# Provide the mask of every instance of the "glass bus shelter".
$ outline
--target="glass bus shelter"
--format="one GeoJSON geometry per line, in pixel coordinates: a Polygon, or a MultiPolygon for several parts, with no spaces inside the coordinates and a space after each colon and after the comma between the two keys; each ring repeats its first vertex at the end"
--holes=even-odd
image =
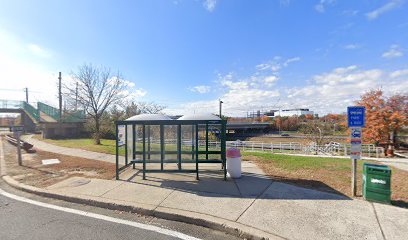
{"type": "Polygon", "coordinates": [[[187,172],[196,173],[196,179],[199,180],[199,168],[201,164],[212,163],[220,163],[222,173],[226,181],[226,121],[222,120],[215,116],[210,120],[205,120],[183,117],[178,120],[172,120],[163,115],[157,117],[151,115],[160,115],[158,114],[142,114],[123,121],[116,121],[116,179],[118,180],[121,172],[128,167],[132,165],[134,170],[137,164],[141,165],[144,180],[148,172],[187,172]],[[120,163],[120,156],[124,156],[124,163],[120,163]]]}

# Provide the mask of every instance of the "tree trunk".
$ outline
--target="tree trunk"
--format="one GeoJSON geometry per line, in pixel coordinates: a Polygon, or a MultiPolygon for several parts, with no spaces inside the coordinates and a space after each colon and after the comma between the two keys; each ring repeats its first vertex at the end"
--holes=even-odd
{"type": "Polygon", "coordinates": [[[101,144],[100,137],[101,139],[100,128],[99,118],[97,115],[95,118],[95,132],[93,138],[94,138],[94,142],[96,145],[100,145],[101,144]]]}

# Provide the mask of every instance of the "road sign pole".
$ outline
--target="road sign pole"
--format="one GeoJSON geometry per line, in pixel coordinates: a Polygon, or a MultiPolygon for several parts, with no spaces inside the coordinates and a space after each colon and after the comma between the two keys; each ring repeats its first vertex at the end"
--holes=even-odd
{"type": "Polygon", "coordinates": [[[19,166],[23,165],[22,164],[22,156],[21,152],[20,137],[20,132],[16,132],[17,146],[18,163],[19,166]]]}
{"type": "Polygon", "coordinates": [[[352,161],[352,180],[351,184],[352,194],[353,197],[356,196],[357,188],[357,159],[353,158],[352,161]]]}
{"type": "Polygon", "coordinates": [[[365,126],[365,108],[361,106],[352,106],[347,109],[348,126],[351,132],[350,139],[351,148],[350,149],[350,157],[352,161],[351,191],[353,197],[356,196],[357,190],[357,160],[361,158],[362,151],[361,146],[362,140],[362,132],[361,128],[365,126]]]}

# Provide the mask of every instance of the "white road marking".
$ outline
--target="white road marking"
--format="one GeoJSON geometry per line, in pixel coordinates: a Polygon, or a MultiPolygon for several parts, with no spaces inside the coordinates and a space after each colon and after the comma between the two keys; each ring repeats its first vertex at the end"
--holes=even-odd
{"type": "Polygon", "coordinates": [[[22,197],[6,192],[0,188],[0,194],[4,196],[18,201],[27,203],[47,208],[55,210],[79,215],[97,219],[111,222],[130,226],[145,230],[156,232],[161,234],[170,236],[185,240],[199,240],[199,239],[185,234],[155,226],[139,223],[107,216],[93,213],[74,209],[68,208],[40,202],[22,197]]]}

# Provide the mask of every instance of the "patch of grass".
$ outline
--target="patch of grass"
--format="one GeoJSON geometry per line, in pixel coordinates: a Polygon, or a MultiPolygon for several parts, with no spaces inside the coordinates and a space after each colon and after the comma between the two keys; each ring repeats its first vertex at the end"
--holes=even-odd
{"type": "MultiPolygon", "coordinates": [[[[273,161],[274,165],[279,168],[289,171],[296,171],[301,169],[305,170],[324,169],[335,171],[342,171],[350,169],[350,161],[345,161],[345,159],[322,157],[296,156],[280,154],[276,154],[257,152],[243,152],[242,156],[253,156],[258,157],[262,161],[273,161]]],[[[358,165],[363,165],[360,161],[358,165]]]]}
{"type": "MultiPolygon", "coordinates": [[[[350,196],[351,196],[351,159],[346,159],[325,157],[303,156],[295,156],[280,154],[253,152],[242,152],[243,160],[250,160],[255,162],[259,167],[263,169],[266,174],[276,181],[286,182],[304,187],[350,196]]],[[[408,172],[396,168],[391,166],[392,173],[391,182],[391,190],[392,194],[391,198],[394,204],[404,207],[408,207],[408,184],[406,180],[408,177],[408,172]]],[[[362,166],[364,162],[379,164],[378,162],[361,160],[357,161],[357,195],[362,196],[362,166]]]]}
{"type": "MultiPolygon", "coordinates": [[[[95,145],[93,139],[88,138],[72,139],[60,139],[56,140],[52,139],[43,139],[38,135],[37,135],[33,138],[52,144],[59,146],[71,148],[76,148],[91,151],[105,153],[114,155],[116,151],[116,145],[115,140],[102,139],[100,145],[95,145]]],[[[120,155],[124,155],[124,149],[123,147],[119,149],[120,155]]]]}

